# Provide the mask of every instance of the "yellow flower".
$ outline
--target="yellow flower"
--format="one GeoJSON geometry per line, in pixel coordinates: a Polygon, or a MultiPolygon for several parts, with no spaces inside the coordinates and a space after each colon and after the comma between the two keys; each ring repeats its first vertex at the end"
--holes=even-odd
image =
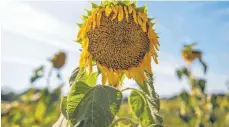
{"type": "Polygon", "coordinates": [[[157,35],[152,28],[154,24],[150,22],[145,11],[136,7],[135,3],[130,4],[126,4],[121,2],[109,2],[92,8],[91,12],[88,17],[84,19],[84,23],[80,27],[78,34],[78,40],[81,40],[82,52],[79,63],[81,68],[89,69],[90,73],[92,70],[92,61],[94,61],[98,67],[102,74],[102,84],[119,85],[123,74],[125,74],[128,78],[132,78],[136,80],[138,84],[143,85],[146,78],[145,72],[152,73],[151,64],[152,57],[156,64],[158,62],[157,57],[157,52],[159,45],[158,39],[157,35]]]}

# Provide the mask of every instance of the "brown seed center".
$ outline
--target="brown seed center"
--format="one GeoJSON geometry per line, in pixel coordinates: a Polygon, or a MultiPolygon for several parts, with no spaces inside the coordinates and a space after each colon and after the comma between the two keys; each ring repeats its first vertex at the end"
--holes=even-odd
{"type": "Polygon", "coordinates": [[[101,23],[100,26],[95,28],[94,30],[90,30],[87,34],[87,35],[89,39],[89,46],[88,50],[96,60],[98,62],[102,65],[113,69],[124,69],[124,70],[128,69],[132,67],[137,67],[144,57],[146,53],[149,49],[149,40],[147,34],[147,32],[143,32],[140,26],[135,23],[132,15],[129,15],[129,22],[126,21],[125,15],[124,14],[123,20],[119,22],[117,19],[111,20],[113,13],[108,17],[107,18],[103,12],[101,19],[101,23]]]}

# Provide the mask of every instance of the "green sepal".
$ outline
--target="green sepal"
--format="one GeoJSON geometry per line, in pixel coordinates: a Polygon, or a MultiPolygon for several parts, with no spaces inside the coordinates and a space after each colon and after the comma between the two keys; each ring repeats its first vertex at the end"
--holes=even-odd
{"type": "Polygon", "coordinates": [[[146,6],[141,6],[143,7],[138,7],[137,10],[143,13],[145,13],[146,9],[146,6]]]}
{"type": "Polygon", "coordinates": [[[75,23],[81,28],[83,25],[84,24],[75,23]]]}
{"type": "Polygon", "coordinates": [[[88,19],[88,16],[82,15],[82,19],[84,20],[88,19]]]}
{"type": "Polygon", "coordinates": [[[132,3],[128,0],[124,1],[122,1],[123,4],[128,6],[129,5],[132,3]]]}
{"type": "Polygon", "coordinates": [[[100,6],[96,4],[92,2],[91,2],[92,6],[92,8],[98,8],[100,6]]]}
{"type": "Polygon", "coordinates": [[[134,1],[134,2],[130,4],[130,6],[135,7],[136,7],[136,1],[134,1]]]}
{"type": "Polygon", "coordinates": [[[77,43],[82,44],[82,39],[80,38],[75,39],[77,40],[72,40],[77,43]]]}
{"type": "MultiPolygon", "coordinates": [[[[148,18],[148,20],[149,22],[155,19],[156,18],[148,18]]],[[[152,24],[153,24],[153,23],[152,22],[152,24]]]]}
{"type": "Polygon", "coordinates": [[[92,13],[92,11],[85,9],[87,13],[87,14],[89,17],[92,13]]]}

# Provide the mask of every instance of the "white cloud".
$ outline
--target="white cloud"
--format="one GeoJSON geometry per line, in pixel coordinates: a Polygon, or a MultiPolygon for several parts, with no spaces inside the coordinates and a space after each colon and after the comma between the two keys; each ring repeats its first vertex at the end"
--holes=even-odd
{"type": "Polygon", "coordinates": [[[47,61],[40,61],[36,59],[30,59],[29,61],[24,59],[25,58],[16,57],[12,56],[8,56],[6,57],[2,57],[1,59],[1,63],[7,63],[5,64],[9,63],[18,64],[30,66],[35,67],[39,65],[41,63],[47,63],[47,61]]]}
{"type": "Polygon", "coordinates": [[[76,30],[67,24],[63,23],[58,20],[53,16],[47,13],[46,13],[36,10],[28,5],[27,4],[14,2],[15,3],[7,4],[2,8],[1,12],[2,12],[1,16],[2,28],[14,33],[27,37],[34,40],[60,47],[69,51],[74,51],[78,50],[73,46],[73,41],[76,31],[76,30]]]}

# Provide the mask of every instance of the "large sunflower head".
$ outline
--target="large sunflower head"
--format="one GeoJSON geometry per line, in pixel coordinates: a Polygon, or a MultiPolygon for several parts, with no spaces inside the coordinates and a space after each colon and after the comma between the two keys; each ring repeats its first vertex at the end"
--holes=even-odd
{"type": "Polygon", "coordinates": [[[78,40],[81,44],[83,49],[80,58],[80,64],[79,62],[81,68],[87,68],[92,72],[92,61],[94,61],[102,73],[102,82],[104,85],[107,81],[111,85],[115,85],[119,84],[122,76],[124,74],[129,78],[134,78],[139,84],[143,84],[145,77],[145,71],[152,74],[151,67],[151,59],[158,63],[156,50],[158,50],[159,44],[157,35],[153,29],[154,23],[149,22],[153,19],[148,18],[147,13],[146,6],[140,7],[136,7],[136,2],[131,3],[130,1],[115,1],[109,2],[105,1],[107,2],[103,2],[99,5],[92,3],[92,8],[89,12],[87,9],[87,16],[83,16],[84,21],[83,24],[79,24],[80,28],[78,34],[78,40]]]}

